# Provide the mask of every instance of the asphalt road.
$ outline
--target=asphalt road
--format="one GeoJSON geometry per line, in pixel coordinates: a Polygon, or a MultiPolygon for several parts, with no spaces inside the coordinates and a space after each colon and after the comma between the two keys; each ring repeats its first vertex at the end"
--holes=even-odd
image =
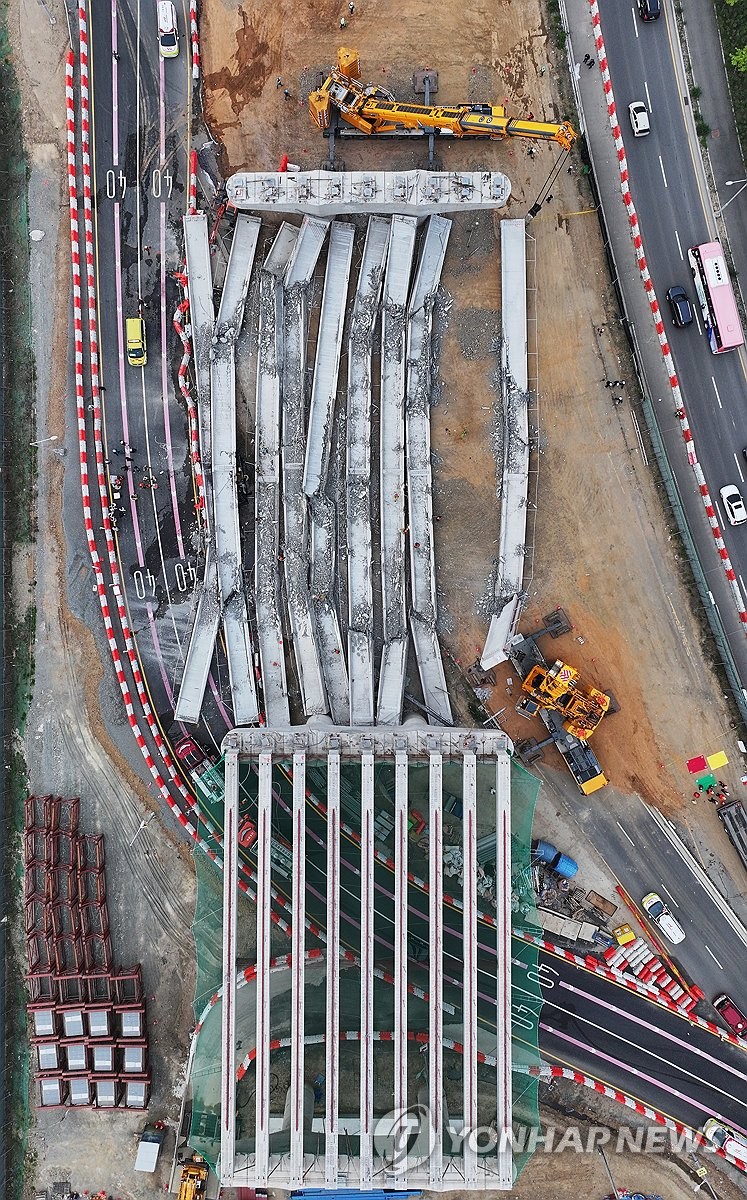
{"type": "MultiPolygon", "coordinates": [[[[715,227],[693,126],[688,91],[682,71],[670,4],[665,3],[660,21],[643,23],[630,0],[621,5],[600,0],[602,25],[611,76],[628,160],[631,190],[638,213],[649,268],[662,308],[666,309],[665,292],[674,283],[681,283],[695,297],[686,253],[689,246],[715,237],[715,227]],[[650,136],[634,139],[626,110],[632,100],[644,100],[652,111],[650,136]]],[[[619,199],[619,174],[611,143],[598,73],[581,73],[579,81],[599,185],[633,333],[688,522],[698,550],[712,601],[719,613],[741,679],[747,682],[747,645],[686,456],[646,298],[631,254],[628,221],[619,199]]],[[[720,356],[710,354],[698,311],[695,326],[677,331],[666,310],[664,318],[696,445],[712,495],[720,508],[719,489],[725,484],[747,481],[747,465],[740,453],[747,439],[740,431],[740,398],[744,392],[747,360],[743,349],[720,356]]],[[[747,600],[747,527],[732,529],[720,513],[726,542],[743,594],[747,600]]],[[[575,56],[580,56],[591,38],[587,7],[570,0],[569,11],[575,56]]],[[[719,95],[725,89],[717,42],[708,49],[701,83],[719,95]]],[[[711,32],[701,34],[699,13],[688,26],[689,41],[699,55],[711,32]]],[[[723,162],[733,164],[733,154],[726,153],[723,162]]]]}
{"type": "MultiPolygon", "coordinates": [[[[93,17],[91,54],[99,308],[107,454],[110,472],[125,476],[117,541],[131,617],[155,710],[169,727],[174,684],[180,673],[196,564],[185,412],[176,395],[175,366],[180,356],[170,322],[179,298],[171,273],[179,267],[179,222],[186,205],[190,83],[186,54],[169,63],[158,57],[155,28],[140,28],[133,13],[118,9],[113,44],[110,12],[98,9],[93,17]],[[141,306],[147,328],[148,364],[142,369],[129,367],[125,361],[124,320],[141,306]],[[156,489],[139,487],[148,470],[159,483],[156,489]]],[[[583,986],[560,975],[552,981],[563,1001],[549,1000],[540,1031],[546,1053],[584,1068],[697,1125],[705,1112],[715,1111],[741,1125],[733,1106],[738,1068],[727,1064],[724,1047],[709,1045],[692,1052],[692,1034],[665,1032],[661,1020],[678,1021],[625,993],[625,1004],[602,999],[599,980],[583,975],[583,986]],[[677,1062],[655,1065],[654,1046],[667,1037],[677,1062]],[[684,1065],[691,1052],[699,1055],[697,1073],[684,1065]]],[[[667,84],[670,56],[667,20],[639,30],[630,6],[620,9],[603,0],[602,9],[619,103],[639,97],[645,81],[653,117],[653,134],[629,146],[634,191],[641,210],[650,262],[661,294],[673,282],[688,282],[683,250],[708,234],[706,202],[693,182],[698,174],[688,156],[684,113],[677,90],[667,84]]],[[[735,477],[738,400],[745,382],[741,354],[712,359],[702,335],[694,328],[672,340],[698,442],[715,487],[735,477]]],[[[216,732],[230,724],[230,695],[221,651],[207,698],[205,727],[216,732]]],[[[657,850],[657,874],[682,904],[682,917],[702,931],[704,918],[675,884],[679,866],[663,846],[657,850]]],[[[740,960],[715,918],[707,920],[708,945],[729,973],[740,960]]],[[[413,893],[413,932],[427,942],[427,906],[413,893]]],[[[387,879],[377,874],[383,922],[388,921],[387,879]]],[[[490,976],[490,935],[484,933],[482,970],[490,976]]],[[[611,828],[609,854],[623,862],[611,828]]],[[[735,536],[730,542],[737,563],[743,538],[735,536]]],[[[460,953],[455,929],[452,954],[460,953]]]]}
{"type": "MultiPolygon", "coordinates": [[[[683,1018],[626,989],[549,953],[540,952],[538,968],[534,966],[535,949],[520,938],[512,938],[512,1031],[517,1053],[533,1048],[533,1027],[539,1014],[539,1044],[542,1060],[580,1069],[698,1131],[709,1116],[718,1116],[747,1133],[747,1109],[744,1102],[747,1080],[747,1054],[683,1018]]],[[[308,916],[326,928],[326,824],[323,817],[307,804],[307,887],[310,897],[308,916]]],[[[356,954],[360,953],[359,899],[360,891],[360,849],[346,837],[341,845],[341,942],[356,954]]],[[[427,891],[411,884],[408,899],[409,981],[429,990],[429,912],[427,891]]],[[[395,913],[392,876],[387,867],[375,865],[375,959],[380,968],[393,969],[395,913]]],[[[461,911],[444,906],[444,999],[459,1017],[463,960],[461,911]]],[[[485,1029],[495,1029],[496,946],[494,929],[482,923],[478,929],[478,1015],[485,1029]]],[[[280,836],[291,837],[291,823],[286,809],[291,803],[291,784],[279,782],[277,796],[282,797],[274,808],[274,827],[280,836]]],[[[376,1024],[383,1029],[391,1015],[391,987],[376,981],[376,1024]]],[[[411,998],[410,1022],[428,1013],[423,1004],[411,998]]]]}
{"type": "MultiPolygon", "coordinates": [[[[98,302],[105,448],[110,478],[122,480],[110,490],[110,507],[118,506],[116,541],[131,623],[154,710],[165,732],[172,726],[176,684],[181,675],[199,565],[196,516],[189,459],[186,408],[178,390],[177,372],[182,350],[171,321],[182,296],[173,275],[181,266],[181,220],[187,206],[192,84],[190,58],[185,52],[188,16],[184,3],[178,4],[182,51],[177,59],[165,60],[159,56],[155,7],[119,7],[115,15],[99,6],[92,12],[91,53],[93,159],[98,302]],[[140,313],[146,323],[147,364],[131,368],[126,361],[125,320],[140,313]]],[[[232,725],[228,673],[220,644],[205,699],[202,738],[217,742],[232,725]]]]}

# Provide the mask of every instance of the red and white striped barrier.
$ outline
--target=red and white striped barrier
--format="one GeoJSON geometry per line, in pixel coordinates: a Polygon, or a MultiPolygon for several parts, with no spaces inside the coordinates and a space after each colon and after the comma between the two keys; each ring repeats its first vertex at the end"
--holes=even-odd
{"type": "Polygon", "coordinates": [[[200,73],[200,56],[197,15],[197,5],[196,0],[190,0],[190,34],[192,57],[192,72],[193,80],[198,80],[200,73]]]}
{"type": "MultiPolygon", "coordinates": [[[[195,799],[185,787],[169,756],[167,747],[151,710],[128,622],[109,512],[109,498],[102,437],[101,401],[96,311],[90,152],[90,123],[87,21],[85,7],[78,5],[81,109],[81,158],[83,174],[83,195],[93,426],[97,479],[113,589],[117,602],[117,613],[128,658],[142,710],[172,783],[209,833],[218,833],[201,814],[195,799]]],[[[76,396],[82,500],[86,533],[106,635],[129,722],[154,782],[177,820],[209,857],[217,859],[216,853],[174,801],[149,750],[139,727],[116,636],[94,530],[89,478],[83,369],[83,330],[80,244],[75,137],[74,57],[71,49],[66,58],[66,118],[68,149],[68,176],[73,280],[76,396]]]]}
{"type": "Polygon", "coordinates": [[[175,277],[183,289],[184,297],[173,316],[173,325],[182,343],[183,353],[178,374],[179,387],[187,408],[190,443],[190,453],[197,496],[196,503],[198,522],[202,521],[202,517],[205,507],[204,477],[202,472],[197,411],[192,397],[188,370],[191,357],[190,325],[184,326],[184,317],[189,311],[189,301],[188,280],[184,271],[177,273],[175,277]]]}
{"type": "Polygon", "coordinates": [[[665,328],[660,309],[648,268],[636,210],[630,193],[627,160],[612,87],[597,0],[589,0],[596,47],[603,83],[609,120],[615,145],[620,173],[622,194],[628,215],[631,233],[639,268],[654,320],[688,455],[712,531],[718,553],[724,568],[742,624],[747,627],[747,608],[741,594],[735,572],[730,561],[723,539],[716,511],[701,467],[697,458],[692,432],[689,426],[665,328]]]}
{"type": "Polygon", "coordinates": [[[190,173],[189,188],[188,211],[189,215],[194,215],[197,210],[197,153],[194,149],[190,151],[190,173]]]}

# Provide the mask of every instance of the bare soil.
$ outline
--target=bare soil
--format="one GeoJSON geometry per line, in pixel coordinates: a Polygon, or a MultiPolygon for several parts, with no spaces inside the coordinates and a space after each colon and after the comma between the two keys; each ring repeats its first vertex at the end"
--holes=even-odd
{"type": "MultiPolygon", "coordinates": [[[[594,744],[611,780],[624,791],[636,790],[668,812],[677,811],[689,786],[683,763],[691,754],[725,748],[732,762],[727,779],[734,785],[741,770],[729,712],[701,639],[656,487],[640,456],[631,419],[632,385],[627,385],[625,406],[613,409],[603,378],[634,377],[617,326],[598,229],[577,164],[554,183],[554,199],[528,227],[536,245],[540,410],[544,452],[533,460],[541,473],[525,629],[559,603],[569,611],[576,628],[552,648],[617,695],[623,711],[601,727],[594,744]]],[[[403,99],[412,98],[411,71],[426,63],[440,71],[439,100],[503,99],[514,111],[552,120],[567,116],[553,81],[565,74],[548,38],[539,2],[441,6],[437,14],[421,0],[360,0],[352,16],[339,0],[285,0],[259,7],[227,0],[203,0],[201,8],[205,114],[223,149],[224,171],[273,168],[284,152],[305,167],[317,167],[328,149],[307,115],[305,100],[343,44],[359,47],[365,79],[383,83],[403,99]],[[288,102],[275,84],[279,74],[292,93],[288,102]]],[[[188,943],[192,885],[189,869],[158,821],[152,822],[128,857],[121,813],[127,811],[131,829],[150,799],[111,744],[100,714],[103,673],[92,634],[72,617],[67,604],[66,551],[58,510],[62,468],[54,464],[46,485],[55,502],[39,506],[45,587],[37,591],[39,641],[35,736],[28,740],[32,785],[43,791],[77,787],[96,827],[109,838],[118,957],[141,957],[146,965],[159,1106],[173,1118],[191,1001],[188,943]],[[42,747],[52,729],[60,732],[70,774],[45,769],[42,747]],[[178,935],[169,943],[163,932],[166,918],[178,935]]],[[[453,318],[442,351],[443,396],[433,415],[439,580],[443,595],[444,646],[462,671],[476,661],[488,626],[485,606],[497,547],[496,464],[491,450],[494,354],[464,355],[453,318]]],[[[61,217],[57,297],[51,295],[48,327],[64,347],[69,311],[64,190],[64,20],[53,29],[37,0],[13,0],[10,13],[12,52],[24,93],[26,144],[58,170],[54,200],[61,217]]],[[[76,1186],[133,1196],[131,1161],[136,1120],[81,1113],[40,1120],[34,1142],[42,1185],[73,1174],[76,1186]]],[[[502,216],[523,216],[539,192],[554,153],[546,148],[531,161],[521,143],[477,147],[455,144],[440,151],[445,166],[502,169],[512,180],[513,196],[502,216]]],[[[442,283],[453,301],[452,318],[468,308],[496,314],[501,303],[498,240],[487,253],[462,254],[468,236],[463,229],[453,235],[442,283]]],[[[609,1190],[599,1162],[539,1155],[518,1184],[516,1196],[575,1198],[582,1173],[589,1196],[609,1190]]],[[[347,142],[341,150],[348,168],[424,165],[423,146],[347,142]]],[[[681,1200],[693,1186],[665,1177],[666,1163],[634,1159],[625,1182],[681,1200]]],[[[62,435],[73,421],[62,369],[52,383],[45,430],[62,435]]],[[[526,737],[528,726],[513,716],[504,670],[488,702],[510,733],[526,737]]]]}
{"type": "MultiPolygon", "coordinates": [[[[634,790],[669,814],[683,808],[691,787],[683,762],[693,754],[725,748],[733,765],[727,779],[735,787],[742,772],[730,710],[714,673],[712,652],[701,649],[703,620],[693,615],[687,580],[652,471],[642,459],[631,414],[637,400],[631,360],[622,340],[597,223],[576,158],[553,184],[553,199],[527,227],[536,257],[539,412],[542,452],[532,457],[540,478],[531,562],[527,572],[529,599],[521,629],[530,630],[558,603],[567,608],[574,631],[545,649],[579,667],[588,681],[614,692],[622,709],[595,734],[595,747],[609,780],[626,793],[634,790]],[[604,380],[625,378],[625,405],[615,408],[604,380]]],[[[398,99],[412,98],[411,71],[422,64],[438,68],[440,102],[482,98],[506,102],[514,111],[551,120],[567,116],[552,84],[566,72],[549,40],[540,3],[511,4],[446,8],[435,21],[424,3],[362,2],[349,17],[346,4],[303,0],[254,11],[249,5],[207,0],[202,10],[206,116],[222,146],[225,171],[274,168],[283,152],[310,169],[326,156],[326,144],[312,124],[304,102],[343,44],[359,48],[363,78],[391,87],[398,99]],[[278,75],[291,92],[290,102],[276,85],[278,75]]],[[[497,314],[500,304],[499,217],[525,216],[549,170],[555,151],[544,147],[532,160],[519,140],[493,145],[453,143],[440,151],[445,167],[502,169],[512,181],[512,200],[494,219],[496,238],[491,254],[465,254],[465,231],[453,233],[442,280],[453,305],[442,349],[443,394],[432,419],[438,581],[442,597],[442,644],[463,671],[478,659],[488,625],[486,604],[497,547],[496,468],[490,438],[497,395],[491,385],[495,354],[466,358],[455,332],[456,317],[466,308],[497,314]]],[[[344,142],[341,152],[348,168],[424,165],[425,149],[410,143],[344,142]]],[[[486,706],[494,712],[506,707],[500,723],[516,738],[544,732],[515,717],[505,667],[486,706]]]]}

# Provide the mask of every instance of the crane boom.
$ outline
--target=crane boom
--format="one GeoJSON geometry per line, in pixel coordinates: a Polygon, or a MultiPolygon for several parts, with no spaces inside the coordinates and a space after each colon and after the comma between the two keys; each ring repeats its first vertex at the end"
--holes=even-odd
{"type": "Polygon", "coordinates": [[[332,111],[337,111],[345,121],[367,135],[392,133],[421,129],[461,138],[478,138],[501,139],[508,137],[521,137],[555,142],[569,151],[578,136],[568,122],[556,124],[508,116],[504,106],[484,103],[435,106],[399,103],[385,90],[376,86],[365,87],[359,82],[360,63],[357,51],[342,47],[338,53],[338,63],[319,89],[309,95],[309,112],[316,125],[324,131],[330,127],[332,111]]]}

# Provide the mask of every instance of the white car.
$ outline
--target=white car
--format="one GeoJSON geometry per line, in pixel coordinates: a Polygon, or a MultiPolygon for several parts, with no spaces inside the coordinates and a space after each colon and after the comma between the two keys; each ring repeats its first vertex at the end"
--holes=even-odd
{"type": "Polygon", "coordinates": [[[727,519],[732,526],[737,526],[747,522],[747,510],[744,501],[738,488],[734,485],[727,485],[721,488],[720,493],[727,519]]]}
{"type": "Polygon", "coordinates": [[[650,120],[648,111],[645,104],[641,101],[635,101],[629,104],[629,116],[631,126],[634,136],[638,137],[650,134],[650,120]]]}
{"type": "Polygon", "coordinates": [[[747,1140],[741,1135],[717,1119],[711,1118],[704,1123],[702,1134],[715,1146],[731,1157],[742,1160],[747,1159],[747,1140]]]}
{"type": "Polygon", "coordinates": [[[178,57],[179,47],[178,28],[176,10],[172,0],[158,0],[158,24],[159,50],[161,57],[166,58],[178,57]]]}
{"type": "Polygon", "coordinates": [[[643,897],[641,902],[643,908],[667,939],[673,944],[677,944],[683,941],[685,937],[685,933],[679,923],[657,893],[653,892],[643,897]]]}

